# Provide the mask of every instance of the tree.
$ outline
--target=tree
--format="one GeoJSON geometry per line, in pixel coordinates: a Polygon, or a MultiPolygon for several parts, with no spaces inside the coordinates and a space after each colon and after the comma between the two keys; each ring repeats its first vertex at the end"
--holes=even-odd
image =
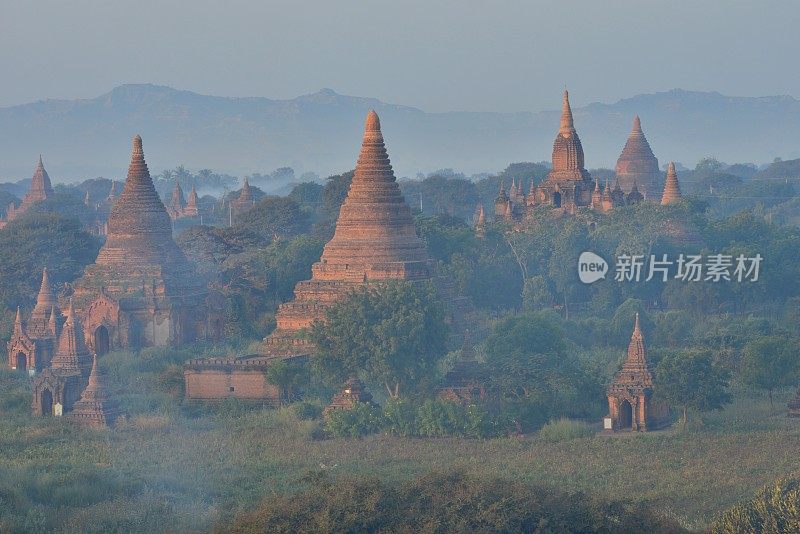
{"type": "Polygon", "coordinates": [[[318,320],[312,327],[310,336],[317,348],[313,361],[314,368],[326,380],[338,385],[349,377],[364,375],[367,380],[382,383],[390,397],[395,398],[403,392],[419,389],[433,374],[439,361],[446,352],[447,327],[444,322],[444,313],[432,287],[401,281],[392,281],[363,287],[329,309],[324,322],[318,320]]]}
{"type": "Polygon", "coordinates": [[[268,382],[279,388],[281,402],[288,403],[295,399],[299,389],[308,383],[309,377],[308,366],[294,362],[289,362],[285,360],[275,360],[270,364],[265,372],[268,382]]]}
{"type": "Polygon", "coordinates": [[[724,534],[740,532],[776,533],[783,532],[800,532],[800,479],[793,477],[786,477],[767,485],[758,491],[750,501],[736,505],[723,513],[715,522],[709,531],[714,534],[724,534]]]}
{"type": "Polygon", "coordinates": [[[730,401],[728,372],[714,364],[711,353],[707,351],[682,351],[665,355],[656,368],[655,387],[655,394],[673,406],[679,406],[682,410],[682,430],[686,430],[689,408],[702,412],[720,409],[730,401]]]}
{"type": "Polygon", "coordinates": [[[270,197],[262,198],[255,206],[241,214],[237,218],[237,226],[245,227],[267,238],[275,240],[284,237],[297,235],[308,229],[308,216],[300,208],[298,203],[287,197],[270,197]]]}
{"type": "Polygon", "coordinates": [[[795,383],[798,366],[796,357],[798,349],[797,343],[785,336],[768,336],[751,341],[743,349],[740,367],[740,376],[743,382],[751,387],[767,390],[771,408],[774,412],[773,392],[776,388],[789,386],[795,383]]]}
{"type": "Polygon", "coordinates": [[[489,387],[502,401],[509,416],[526,429],[533,429],[553,417],[564,416],[579,417],[593,415],[602,393],[599,383],[591,377],[581,363],[568,349],[560,318],[553,312],[544,311],[513,316],[497,323],[493,333],[486,341],[486,364],[490,375],[489,387]]]}

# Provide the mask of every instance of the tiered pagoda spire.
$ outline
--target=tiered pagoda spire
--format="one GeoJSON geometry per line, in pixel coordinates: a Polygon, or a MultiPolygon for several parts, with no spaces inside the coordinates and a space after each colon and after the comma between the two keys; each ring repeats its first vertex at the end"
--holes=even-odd
{"type": "Polygon", "coordinates": [[[53,190],[49,176],[43,165],[42,157],[40,154],[32,179],[30,188],[24,200],[31,203],[47,199],[49,197],[53,194],[53,190]]]}
{"type": "Polygon", "coordinates": [[[676,171],[673,162],[669,162],[665,184],[661,199],[661,205],[668,205],[676,202],[681,199],[681,193],[676,171]]]}
{"type": "Polygon", "coordinates": [[[95,355],[92,361],[92,365],[87,385],[80,398],[74,405],[71,411],[68,415],[68,419],[83,426],[99,428],[113,426],[122,414],[118,406],[109,395],[105,385],[104,375],[100,371],[97,364],[97,356],[95,355]]]}
{"type": "Polygon", "coordinates": [[[640,325],[639,313],[636,313],[634,329],[629,344],[626,358],[621,369],[614,380],[614,386],[636,386],[640,388],[651,388],[653,385],[653,379],[646,356],[645,340],[640,325]]]}
{"type": "Polygon", "coordinates": [[[348,194],[341,207],[333,238],[325,245],[320,261],[312,266],[312,279],[298,284],[295,289],[295,300],[281,305],[277,315],[277,329],[265,342],[262,352],[266,354],[297,355],[297,352],[280,352],[277,346],[290,341],[299,330],[306,328],[316,319],[323,319],[326,310],[334,302],[343,298],[353,289],[366,282],[392,279],[421,280],[430,279],[430,267],[425,246],[416,233],[410,209],[399,190],[385,146],[379,118],[375,110],[367,114],[361,150],[348,194]]]}
{"type": "Polygon", "coordinates": [[[74,308],[72,300],[70,300],[65,323],[58,341],[56,352],[51,363],[51,369],[69,373],[79,373],[86,378],[89,374],[92,362],[92,356],[85,344],[84,333],[74,308]]]}
{"type": "Polygon", "coordinates": [[[155,189],[144,157],[141,137],[137,135],[133,140],[131,160],[123,191],[110,213],[107,238],[97,257],[96,265],[112,267],[116,272],[146,269],[151,269],[156,266],[163,271],[172,272],[185,267],[186,259],[173,240],[171,220],[155,189]]]}
{"type": "Polygon", "coordinates": [[[42,279],[36,303],[27,326],[27,334],[33,338],[39,339],[52,337],[55,330],[51,329],[50,321],[58,321],[58,316],[53,316],[58,305],[57,300],[50,283],[47,268],[43,268],[42,279]]]}
{"type": "Polygon", "coordinates": [[[565,90],[563,96],[562,111],[559,131],[554,142],[552,157],[553,169],[548,176],[549,180],[560,182],[566,181],[585,180],[589,173],[584,169],[584,153],[582,145],[574,125],[573,116],[570,105],[568,91],[565,90]]]}
{"type": "Polygon", "coordinates": [[[199,212],[198,207],[198,197],[195,185],[193,184],[185,207],[183,211],[184,216],[191,217],[197,217],[199,212]]]}

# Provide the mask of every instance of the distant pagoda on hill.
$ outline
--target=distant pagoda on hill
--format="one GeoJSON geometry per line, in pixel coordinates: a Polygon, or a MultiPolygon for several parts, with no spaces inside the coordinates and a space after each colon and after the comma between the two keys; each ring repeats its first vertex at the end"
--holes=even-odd
{"type": "Polygon", "coordinates": [[[31,180],[31,184],[27,193],[18,207],[11,204],[8,206],[5,219],[0,220],[0,228],[4,227],[8,222],[17,218],[29,210],[36,203],[46,200],[51,197],[54,193],[49,175],[44,167],[41,154],[31,180]]]}
{"type": "Polygon", "coordinates": [[[221,331],[221,319],[208,309],[206,287],[173,239],[171,220],[153,185],[144,157],[141,137],[136,136],[133,141],[132,157],[123,191],[111,210],[107,238],[94,264],[87,267],[82,278],[74,283],[75,304],[84,322],[88,343],[99,356],[112,348],[174,345],[210,337],[221,331]]]}

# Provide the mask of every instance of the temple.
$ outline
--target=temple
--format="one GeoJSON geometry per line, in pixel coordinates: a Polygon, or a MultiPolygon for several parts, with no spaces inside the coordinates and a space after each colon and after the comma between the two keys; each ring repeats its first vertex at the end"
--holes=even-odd
{"type": "Polygon", "coordinates": [[[485,398],[487,394],[486,386],[489,378],[488,373],[484,365],[478,361],[471,339],[469,330],[466,330],[463,343],[458,359],[452,369],[446,374],[438,391],[438,395],[441,399],[462,404],[470,404],[485,398]]]}
{"type": "Polygon", "coordinates": [[[9,367],[13,370],[25,371],[32,375],[48,366],[54,354],[56,342],[62,321],[56,298],[49,281],[46,267],[43,271],[41,284],[35,306],[28,321],[23,323],[20,310],[18,307],[12,334],[7,346],[9,367]]]}
{"type": "Polygon", "coordinates": [[[667,205],[672,204],[679,201],[681,198],[681,192],[674,164],[675,163],[671,162],[669,164],[665,183],[661,198],[661,205],[667,205]]]}
{"type": "Polygon", "coordinates": [[[154,187],[144,157],[141,138],[137,135],[133,141],[132,156],[123,192],[112,208],[108,223],[108,236],[95,261],[74,284],[75,305],[84,322],[87,344],[99,355],[116,348],[136,348],[150,346],[174,346],[199,339],[218,338],[222,330],[222,315],[220,310],[213,309],[206,287],[173,239],[171,220],[154,187]]]}
{"type": "Polygon", "coordinates": [[[627,356],[621,369],[607,391],[609,413],[604,422],[604,431],[642,431],[653,430],[669,423],[669,409],[665,403],[653,399],[653,376],[647,360],[644,337],[640,327],[639,316],[637,312],[633,333],[628,347],[627,356]]]}
{"type": "Polygon", "coordinates": [[[5,219],[0,220],[0,228],[4,227],[8,222],[17,218],[29,210],[35,203],[46,200],[53,195],[53,190],[49,176],[44,167],[41,154],[31,180],[31,184],[19,207],[10,204],[7,209],[5,219]]]}
{"type": "Polygon", "coordinates": [[[351,378],[345,384],[342,390],[334,395],[330,403],[323,409],[323,415],[328,417],[332,412],[346,410],[351,410],[358,403],[373,403],[373,397],[366,389],[363,383],[357,378],[351,378]]]}
{"type": "Polygon", "coordinates": [[[57,349],[50,365],[35,376],[32,386],[33,394],[33,415],[54,415],[59,416],[70,411],[79,398],[86,385],[92,366],[92,355],[84,342],[84,332],[71,300],[65,322],[58,340],[57,349]]]}
{"type": "Polygon", "coordinates": [[[233,216],[243,213],[253,207],[255,203],[250,185],[247,177],[244,177],[243,185],[237,197],[230,201],[233,216]]]}
{"type": "MultiPolygon", "coordinates": [[[[400,192],[385,146],[377,113],[370,111],[366,120],[362,146],[349,192],[340,210],[333,237],[325,246],[319,261],[312,266],[312,278],[296,285],[293,300],[280,305],[276,315],[276,328],[262,343],[259,355],[222,359],[198,359],[190,361],[184,368],[187,399],[205,400],[230,396],[249,398],[257,391],[274,402],[277,390],[251,376],[264,371],[273,359],[280,358],[298,358],[300,362],[312,353],[313,347],[303,334],[315,321],[324,319],[325,313],[332,304],[343,299],[353,290],[365,284],[390,280],[405,280],[415,282],[432,281],[431,269],[425,246],[416,233],[410,209],[400,192]]],[[[453,285],[444,280],[435,280],[440,297],[446,301],[453,333],[460,337],[468,304],[454,296],[453,285]]]]}
{"type": "Polygon", "coordinates": [[[584,154],[582,145],[574,125],[573,117],[569,101],[568,91],[564,90],[560,127],[553,146],[552,159],[552,169],[545,179],[538,187],[535,202],[539,204],[546,204],[563,210],[569,213],[575,213],[578,207],[590,207],[595,183],[584,166],[584,154]]]}
{"type": "Polygon", "coordinates": [[[622,152],[617,161],[615,171],[623,192],[628,195],[635,189],[646,199],[657,199],[660,191],[663,176],[659,168],[658,161],[653,153],[648,141],[643,133],[640,118],[636,115],[633,121],[633,126],[622,152]]]}

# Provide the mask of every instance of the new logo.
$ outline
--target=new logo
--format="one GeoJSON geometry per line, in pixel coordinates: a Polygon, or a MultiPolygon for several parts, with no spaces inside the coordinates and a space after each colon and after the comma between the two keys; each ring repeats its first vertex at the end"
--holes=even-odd
{"type": "Polygon", "coordinates": [[[585,284],[590,284],[598,280],[603,279],[608,271],[608,263],[600,256],[592,252],[586,251],[579,256],[578,263],[578,273],[580,281],[585,284]]]}

